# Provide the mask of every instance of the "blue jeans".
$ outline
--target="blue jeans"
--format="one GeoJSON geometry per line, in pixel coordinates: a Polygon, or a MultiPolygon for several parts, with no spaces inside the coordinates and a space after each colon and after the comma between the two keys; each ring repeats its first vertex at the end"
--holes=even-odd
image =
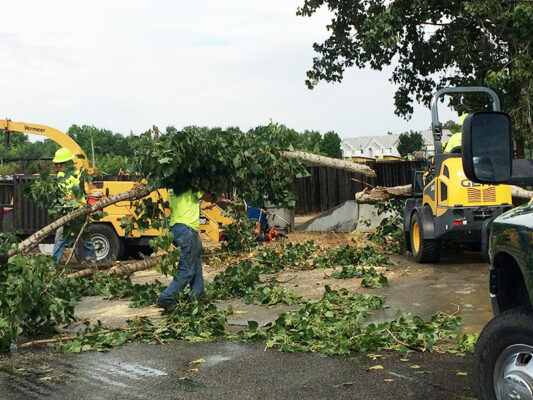
{"type": "MultiPolygon", "coordinates": [[[[57,264],[59,264],[66,246],[66,242],[63,238],[63,227],[60,227],[56,232],[55,237],[54,244],[52,252],[52,256],[56,257],[57,264]]],[[[91,258],[91,262],[96,262],[96,254],[94,246],[92,241],[85,242],[81,241],[82,246],[85,253],[85,258],[91,258]]],[[[77,260],[81,262],[86,260],[77,260]]]]}
{"type": "Polygon", "coordinates": [[[179,223],[172,226],[171,229],[174,235],[174,243],[181,248],[180,260],[178,266],[178,272],[169,285],[161,294],[158,299],[158,303],[167,306],[171,305],[174,299],[174,295],[183,291],[188,284],[194,293],[197,298],[202,297],[204,293],[204,282],[202,272],[201,260],[202,246],[198,233],[193,229],[186,225],[179,223]]]}

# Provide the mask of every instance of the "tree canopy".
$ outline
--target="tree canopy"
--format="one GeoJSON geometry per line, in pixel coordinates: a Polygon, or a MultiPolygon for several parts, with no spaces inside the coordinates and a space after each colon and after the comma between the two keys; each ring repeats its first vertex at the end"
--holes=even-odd
{"type": "Polygon", "coordinates": [[[293,160],[283,157],[280,151],[289,149],[291,132],[271,123],[264,135],[249,133],[245,134],[237,128],[213,129],[194,127],[185,127],[182,131],[170,126],[163,134],[157,128],[140,136],[133,144],[135,162],[132,166],[134,172],[147,180],[149,189],[165,188],[172,189],[177,194],[191,189],[220,194],[230,193],[234,188],[255,207],[261,205],[266,195],[273,204],[286,205],[294,205],[295,195],[292,186],[294,177],[302,177],[308,174],[300,160],[293,160]]]}
{"type": "Polygon", "coordinates": [[[323,138],[320,144],[320,150],[323,154],[333,158],[342,158],[342,152],[340,146],[341,140],[337,133],[333,132],[334,131],[330,131],[325,133],[323,138]]]}
{"type": "MultiPolygon", "coordinates": [[[[88,125],[71,125],[67,132],[80,146],[89,158],[92,166],[92,145],[94,145],[95,162],[101,175],[117,175],[120,170],[129,170],[128,164],[133,154],[133,143],[139,136],[132,133],[125,135],[88,125]]],[[[259,136],[265,141],[282,141],[283,148],[291,148],[316,154],[337,158],[341,158],[340,139],[335,132],[328,132],[323,137],[320,132],[307,130],[301,133],[278,123],[274,133],[271,125],[259,126],[249,130],[248,134],[259,136]]],[[[47,139],[41,142],[30,142],[26,134],[15,132],[11,132],[11,151],[0,145],[0,176],[16,173],[34,173],[49,169],[50,165],[45,162],[27,162],[22,165],[12,163],[1,165],[1,159],[19,157],[29,157],[33,158],[52,157],[59,147],[54,141],[47,139]]],[[[224,130],[220,128],[207,128],[203,127],[198,129],[211,131],[215,134],[224,130]]],[[[171,126],[166,129],[167,132],[177,132],[176,128],[171,126]]],[[[245,135],[239,128],[229,128],[230,130],[237,131],[245,135]]]]}
{"type": "MultiPolygon", "coordinates": [[[[393,0],[304,0],[303,6],[298,9],[298,15],[310,17],[323,5],[335,14],[327,28],[331,35],[322,43],[312,45],[318,54],[313,60],[313,67],[307,74],[307,84],[310,89],[320,81],[340,82],[346,69],[353,66],[378,70],[392,64],[394,68],[390,81],[398,86],[394,97],[396,114],[408,118],[413,111],[413,101],[428,105],[432,94],[436,89],[448,86],[486,86],[495,90],[502,101],[503,110],[510,113],[515,125],[515,136],[521,142],[523,138],[529,146],[533,141],[533,63],[530,42],[533,29],[533,3],[528,1],[474,0],[470,1],[454,0],[419,0],[415,1],[393,0]]],[[[473,111],[490,104],[485,96],[472,95],[452,97],[449,104],[460,113],[473,111]]]]}
{"type": "Polygon", "coordinates": [[[397,145],[397,149],[401,156],[404,157],[416,151],[424,149],[424,140],[422,136],[419,132],[415,132],[411,130],[412,131],[403,133],[399,137],[397,145]]]}

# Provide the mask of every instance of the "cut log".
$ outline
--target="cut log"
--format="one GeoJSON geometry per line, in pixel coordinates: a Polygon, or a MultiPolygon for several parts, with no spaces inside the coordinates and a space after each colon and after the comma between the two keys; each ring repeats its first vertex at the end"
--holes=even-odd
{"type": "Polygon", "coordinates": [[[312,154],[300,151],[281,151],[282,155],[287,158],[296,159],[294,158],[300,159],[314,165],[329,167],[343,170],[360,174],[371,177],[376,177],[376,172],[366,165],[334,158],[312,154]]]}
{"type": "Polygon", "coordinates": [[[404,185],[402,186],[390,187],[386,187],[378,186],[374,188],[365,188],[363,191],[356,193],[355,198],[356,202],[362,204],[373,204],[384,203],[392,198],[401,197],[411,197],[411,189],[412,185],[404,185]]]}
{"type": "Polygon", "coordinates": [[[7,255],[8,258],[19,253],[27,253],[36,246],[44,239],[53,232],[66,223],[80,216],[92,213],[111,205],[121,201],[139,199],[145,196],[149,193],[145,186],[146,185],[138,185],[131,190],[110,196],[90,205],[86,205],[54,221],[21,242],[16,249],[10,249],[7,255]]]}
{"type": "MultiPolygon", "coordinates": [[[[149,269],[154,267],[161,261],[161,257],[157,256],[150,259],[137,261],[133,262],[123,263],[117,263],[117,265],[109,269],[104,273],[107,275],[113,275],[117,276],[126,275],[130,275],[135,272],[144,270],[149,269]]],[[[75,272],[66,275],[67,278],[80,278],[90,276],[95,272],[96,268],[89,268],[75,272]]]]}
{"type": "Polygon", "coordinates": [[[533,191],[529,191],[520,187],[512,185],[511,186],[511,194],[513,198],[526,199],[531,199],[533,196],[533,191]]]}

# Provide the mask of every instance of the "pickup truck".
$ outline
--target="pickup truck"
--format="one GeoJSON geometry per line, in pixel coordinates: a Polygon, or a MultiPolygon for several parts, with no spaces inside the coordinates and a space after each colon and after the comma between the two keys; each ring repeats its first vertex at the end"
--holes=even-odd
{"type": "MultiPolygon", "coordinates": [[[[490,297],[494,314],[494,318],[484,327],[476,346],[474,371],[480,399],[533,399],[533,204],[532,202],[510,210],[484,224],[482,235],[488,238],[488,255],[490,262],[490,297]]],[[[471,114],[464,122],[462,137],[462,155],[465,174],[470,180],[483,184],[512,184],[526,186],[533,185],[533,161],[513,159],[513,146],[510,116],[502,112],[484,111],[471,114]]]]}

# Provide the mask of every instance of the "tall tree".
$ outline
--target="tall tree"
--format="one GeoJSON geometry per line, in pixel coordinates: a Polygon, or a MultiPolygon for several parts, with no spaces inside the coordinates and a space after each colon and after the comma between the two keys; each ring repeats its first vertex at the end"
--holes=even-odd
{"type": "Polygon", "coordinates": [[[400,134],[397,144],[397,149],[401,156],[404,157],[416,151],[424,149],[424,141],[423,137],[419,132],[415,132],[411,130],[411,131],[400,134]]]}
{"type": "Polygon", "coordinates": [[[461,131],[461,126],[456,122],[452,120],[450,120],[443,124],[443,128],[446,129],[450,130],[453,133],[461,131]]]}
{"type": "Polygon", "coordinates": [[[311,131],[307,130],[300,134],[300,143],[299,150],[303,150],[312,153],[318,153],[320,150],[320,143],[322,139],[320,132],[316,131],[311,131]]]}
{"type": "Polygon", "coordinates": [[[334,158],[342,158],[342,152],[340,146],[341,140],[337,133],[333,131],[328,131],[330,132],[325,133],[321,142],[320,143],[320,152],[327,156],[334,158]]]}
{"type": "Polygon", "coordinates": [[[85,152],[89,158],[91,158],[92,150],[92,143],[94,144],[95,156],[109,154],[115,156],[128,156],[132,154],[132,151],[130,142],[131,138],[111,131],[106,129],[99,129],[93,126],[89,126],[85,125],[81,126],[75,125],[71,125],[67,132],[67,134],[75,140],[85,152]]]}
{"type": "MultiPolygon", "coordinates": [[[[417,101],[428,105],[432,94],[438,88],[449,86],[468,86],[479,85],[492,87],[501,97],[503,109],[510,113],[515,124],[514,130],[520,152],[524,140],[529,146],[533,141],[533,65],[531,39],[533,28],[533,1],[491,0],[418,0],[414,1],[396,0],[305,0],[297,13],[302,16],[312,16],[321,6],[326,5],[335,16],[327,27],[331,36],[321,44],[315,43],[314,48],[319,55],[313,59],[313,67],[308,73],[307,85],[310,89],[320,81],[341,81],[346,68],[354,66],[361,68],[369,67],[378,70],[390,64],[395,66],[390,80],[399,87],[394,95],[396,114],[408,118],[413,111],[412,102],[417,101]]],[[[490,103],[482,96],[454,96],[449,102],[459,113],[472,111],[490,103]]]]}

